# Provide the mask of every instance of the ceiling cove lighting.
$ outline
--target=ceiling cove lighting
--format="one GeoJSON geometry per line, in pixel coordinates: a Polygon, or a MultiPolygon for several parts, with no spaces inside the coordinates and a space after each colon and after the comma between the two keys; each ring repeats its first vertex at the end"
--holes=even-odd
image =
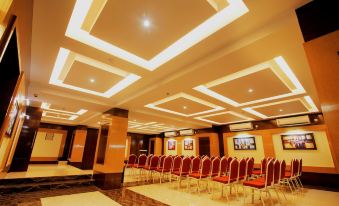
{"type": "MultiPolygon", "coordinates": [[[[303,87],[296,77],[291,69],[286,62],[283,57],[280,56],[273,59],[240,71],[223,77],[202,85],[192,88],[197,91],[198,91],[223,102],[231,105],[237,107],[258,103],[283,98],[300,94],[305,93],[305,91],[303,87]],[[255,73],[266,69],[271,69],[276,76],[285,84],[290,91],[289,93],[279,95],[261,99],[254,100],[252,101],[241,103],[235,101],[214,91],[210,88],[236,79],[255,73]],[[283,73],[283,75],[280,74],[283,73]]],[[[249,89],[248,92],[253,92],[253,89],[249,89]]]]}
{"type": "Polygon", "coordinates": [[[176,94],[158,101],[145,105],[145,107],[161,111],[178,115],[182,116],[189,117],[202,114],[219,111],[224,109],[224,108],[208,102],[198,98],[192,96],[185,93],[179,93],[177,94],[176,94]],[[186,114],[179,112],[174,111],[156,106],[176,99],[178,99],[179,98],[184,98],[198,103],[209,107],[214,108],[212,109],[200,112],[190,114],[186,114]]]}
{"type": "Polygon", "coordinates": [[[63,110],[52,109],[50,108],[51,104],[44,102],[42,102],[40,107],[44,110],[46,110],[60,113],[77,115],[81,115],[87,112],[89,110],[84,109],[80,109],[80,110],[76,112],[72,112],[63,110]]]}
{"type": "Polygon", "coordinates": [[[43,111],[42,115],[43,117],[52,118],[58,119],[69,120],[71,121],[76,119],[80,116],[76,115],[64,114],[64,113],[49,111],[43,111]],[[66,116],[70,116],[68,118],[60,116],[61,115],[66,116]],[[50,114],[55,114],[58,116],[48,115],[50,114]]]}
{"type": "MultiPolygon", "coordinates": [[[[309,113],[318,112],[319,111],[310,96],[306,96],[298,98],[297,98],[276,102],[260,105],[251,107],[243,108],[243,110],[248,112],[254,115],[264,119],[271,118],[288,116],[292,115],[305,114],[309,113]],[[268,106],[280,104],[289,102],[293,102],[294,101],[300,101],[305,107],[308,111],[306,112],[300,112],[296,113],[279,115],[271,116],[267,116],[255,110],[257,108],[267,107],[268,106]]],[[[283,109],[279,109],[279,112],[283,112],[284,111],[283,109]]]]}
{"type": "Polygon", "coordinates": [[[196,117],[194,118],[196,119],[207,122],[214,124],[220,125],[224,124],[228,124],[241,122],[255,120],[244,115],[240,114],[236,112],[231,111],[227,111],[225,112],[224,112],[212,114],[196,117]],[[243,119],[243,120],[227,122],[218,122],[207,119],[205,118],[210,117],[222,115],[225,114],[230,114],[232,115],[240,118],[243,119]]]}
{"type": "Polygon", "coordinates": [[[49,82],[50,84],[74,90],[81,92],[103,97],[109,98],[126,88],[132,84],[136,81],[141,78],[140,76],[127,72],[115,67],[111,66],[90,58],[71,51],[64,48],[60,48],[49,82]],[[81,62],[91,66],[111,73],[120,76],[124,77],[124,78],[105,92],[99,92],[71,85],[64,83],[64,81],[72,65],[76,61],[81,62]]]}
{"type": "MultiPolygon", "coordinates": [[[[74,7],[70,20],[65,33],[66,36],[114,56],[139,66],[151,71],[156,69],[193,46],[245,14],[249,11],[243,0],[223,0],[229,5],[222,9],[176,41],[151,59],[147,60],[108,42],[94,36],[90,34],[92,28],[108,0],[99,1],[95,0],[77,0],[74,7]],[[93,5],[96,5],[101,4],[95,14],[88,15],[93,5]],[[84,24],[92,26],[87,26],[83,28],[84,24]]],[[[147,21],[145,25],[148,25],[147,21]]]]}

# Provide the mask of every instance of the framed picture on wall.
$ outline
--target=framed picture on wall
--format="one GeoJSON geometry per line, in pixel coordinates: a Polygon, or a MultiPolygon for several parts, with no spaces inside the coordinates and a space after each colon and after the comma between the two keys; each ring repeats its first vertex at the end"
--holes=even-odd
{"type": "Polygon", "coordinates": [[[316,150],[316,144],[314,138],[314,134],[312,133],[307,133],[303,134],[295,134],[281,135],[281,138],[284,150],[316,150]]]}
{"type": "Polygon", "coordinates": [[[256,146],[255,137],[253,136],[249,137],[245,137],[237,138],[233,138],[234,148],[234,150],[256,150],[256,146]]]}
{"type": "Polygon", "coordinates": [[[15,122],[16,121],[19,109],[18,104],[19,103],[15,102],[13,107],[10,113],[9,118],[9,123],[6,131],[6,135],[9,137],[11,137],[13,132],[13,129],[15,122]]]}
{"type": "Polygon", "coordinates": [[[185,139],[184,142],[184,150],[193,150],[193,139],[185,139]]]}
{"type": "Polygon", "coordinates": [[[168,150],[175,150],[176,148],[176,141],[170,140],[168,142],[168,150]]]}
{"type": "Polygon", "coordinates": [[[45,138],[45,140],[53,141],[54,135],[54,133],[46,133],[45,138]]]}

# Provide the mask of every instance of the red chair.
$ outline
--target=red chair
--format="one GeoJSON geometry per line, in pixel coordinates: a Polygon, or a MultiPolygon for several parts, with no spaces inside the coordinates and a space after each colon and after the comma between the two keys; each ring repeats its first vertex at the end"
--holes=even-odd
{"type": "Polygon", "coordinates": [[[220,165],[220,169],[219,169],[220,171],[219,176],[222,176],[227,175],[227,165],[228,167],[227,156],[226,158],[225,156],[221,158],[220,165]]]}
{"type": "MultiPolygon", "coordinates": [[[[175,176],[177,180],[179,180],[178,184],[178,188],[181,188],[181,182],[183,178],[187,178],[188,177],[191,165],[191,159],[187,157],[183,159],[181,163],[181,166],[179,171],[175,171],[170,174],[175,176]]],[[[188,185],[187,186],[188,188],[188,185]]]]}
{"type": "Polygon", "coordinates": [[[190,173],[195,173],[199,172],[200,168],[201,160],[199,157],[194,157],[196,158],[192,159],[192,163],[190,173]]]}
{"type": "MultiPolygon", "coordinates": [[[[193,172],[189,174],[189,180],[188,184],[190,188],[190,181],[191,179],[195,179],[197,183],[197,190],[200,194],[200,181],[208,178],[210,174],[211,168],[211,160],[207,157],[205,157],[202,162],[202,164],[201,168],[199,172],[193,172]]],[[[206,188],[208,189],[208,182],[207,180],[207,184],[206,188]]]]}
{"type": "Polygon", "coordinates": [[[142,169],[146,164],[147,160],[147,156],[144,154],[143,154],[139,156],[138,159],[137,163],[132,166],[132,168],[139,169],[139,177],[141,177],[142,169]]]}
{"type": "MultiPolygon", "coordinates": [[[[134,164],[135,164],[137,160],[137,156],[134,154],[130,154],[127,162],[125,166],[126,170],[127,168],[131,168],[132,169],[134,164]]],[[[131,169],[130,174],[132,174],[132,170],[131,169]]],[[[127,174],[127,169],[126,172],[127,174]]]]}
{"type": "Polygon", "coordinates": [[[228,157],[227,160],[227,175],[228,175],[230,167],[230,163],[232,162],[233,158],[232,157],[228,157]]]}
{"type": "Polygon", "coordinates": [[[173,162],[173,161],[172,157],[169,156],[164,158],[163,166],[160,169],[160,167],[155,170],[155,171],[159,173],[160,179],[160,185],[162,182],[162,178],[166,177],[164,176],[166,175],[170,175],[171,173],[171,169],[173,162]]]}
{"type": "Polygon", "coordinates": [[[193,155],[191,156],[190,157],[191,160],[195,158],[193,155]]]}
{"type": "MultiPolygon", "coordinates": [[[[262,194],[262,192],[266,192],[269,195],[270,199],[271,200],[272,200],[270,190],[269,192],[269,188],[272,184],[273,183],[274,169],[273,161],[269,161],[266,165],[266,170],[263,177],[257,179],[246,181],[243,183],[244,187],[248,187],[248,188],[252,189],[252,195],[253,197],[254,193],[255,190],[260,192],[260,200],[261,200],[263,205],[265,205],[264,198],[262,194]]],[[[246,191],[244,191],[244,202],[245,204],[246,192],[246,191]]]]}
{"type": "Polygon", "coordinates": [[[212,178],[218,176],[220,172],[220,159],[217,157],[213,159],[212,162],[212,166],[211,171],[209,177],[212,178]]]}
{"type": "Polygon", "coordinates": [[[303,185],[300,178],[302,174],[302,159],[300,159],[299,162],[298,173],[296,178],[301,187],[302,189],[303,187],[303,185]]]}
{"type": "Polygon", "coordinates": [[[249,158],[247,161],[247,165],[246,176],[246,180],[251,179],[254,167],[254,158],[249,158]]]}
{"type": "Polygon", "coordinates": [[[149,159],[151,159],[149,164],[144,166],[143,170],[144,169],[147,173],[148,172],[146,176],[146,181],[148,181],[150,175],[153,180],[154,183],[153,174],[156,169],[157,169],[159,162],[159,157],[157,156],[153,156],[149,159]]]}
{"type": "Polygon", "coordinates": [[[175,172],[180,171],[180,170],[182,163],[182,158],[178,156],[176,156],[173,161],[173,163],[171,169],[171,174],[170,181],[172,181],[172,174],[175,172]]]}
{"type": "Polygon", "coordinates": [[[164,163],[164,159],[167,157],[164,155],[163,156],[159,156],[159,163],[157,169],[162,169],[164,163]]]}
{"type": "MultiPolygon", "coordinates": [[[[229,167],[229,173],[227,176],[223,176],[215,177],[212,179],[215,183],[221,183],[221,196],[223,196],[223,187],[225,186],[229,186],[230,188],[230,194],[231,192],[231,188],[233,184],[237,181],[239,168],[239,163],[237,159],[233,159],[230,163],[229,167]]],[[[226,192],[226,197],[229,202],[229,198],[226,192]]],[[[212,190],[212,194],[213,196],[213,192],[212,190]]]]}
{"type": "Polygon", "coordinates": [[[266,169],[267,159],[265,158],[261,160],[261,166],[260,170],[254,170],[252,174],[253,174],[253,175],[258,177],[259,176],[263,176],[261,175],[265,174],[266,169]]]}

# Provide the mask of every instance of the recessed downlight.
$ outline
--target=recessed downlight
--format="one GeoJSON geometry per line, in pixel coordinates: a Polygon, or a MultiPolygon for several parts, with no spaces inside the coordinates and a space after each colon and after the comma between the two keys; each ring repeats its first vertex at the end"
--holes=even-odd
{"type": "Polygon", "coordinates": [[[151,26],[151,23],[149,19],[144,19],[143,21],[143,25],[146,29],[147,28],[151,26]]]}
{"type": "Polygon", "coordinates": [[[95,81],[95,79],[94,78],[90,78],[89,82],[90,81],[92,83],[96,82],[95,81]]]}
{"type": "Polygon", "coordinates": [[[283,109],[279,109],[279,112],[283,112],[283,109]]]}
{"type": "Polygon", "coordinates": [[[187,109],[187,106],[183,106],[183,109],[187,109]]]}
{"type": "Polygon", "coordinates": [[[247,92],[252,93],[253,91],[253,89],[251,88],[247,90],[249,91],[247,92]]]}

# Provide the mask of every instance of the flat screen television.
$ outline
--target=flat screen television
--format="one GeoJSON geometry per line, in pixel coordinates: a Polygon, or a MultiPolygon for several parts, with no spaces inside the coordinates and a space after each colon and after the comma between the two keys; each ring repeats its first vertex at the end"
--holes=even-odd
{"type": "Polygon", "coordinates": [[[234,148],[234,150],[256,150],[256,146],[255,137],[253,136],[249,137],[245,137],[233,138],[234,148]]]}
{"type": "Polygon", "coordinates": [[[317,149],[313,133],[307,133],[303,134],[293,134],[281,135],[281,138],[284,150],[315,150],[317,149]]]}

